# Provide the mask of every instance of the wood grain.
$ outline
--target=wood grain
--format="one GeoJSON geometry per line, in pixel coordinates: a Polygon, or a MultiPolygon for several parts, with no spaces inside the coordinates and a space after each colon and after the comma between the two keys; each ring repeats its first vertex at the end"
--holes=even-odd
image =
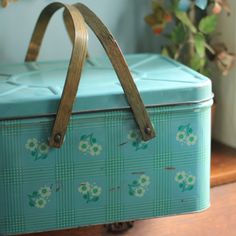
{"type": "MultiPolygon", "coordinates": [[[[109,58],[119,79],[121,85],[123,89],[126,96],[128,102],[134,115],[135,120],[140,130],[143,140],[146,141],[151,139],[155,137],[155,131],[149,117],[137,88],[135,84],[125,59],[120,49],[118,44],[111,33],[108,29],[98,17],[88,8],[84,4],[78,3],[73,5],[77,8],[84,17],[85,21],[95,34],[101,43],[109,58]]],[[[64,19],[67,30],[71,38],[71,21],[67,18],[67,14],[64,14],[64,19]]]]}
{"type": "Polygon", "coordinates": [[[229,183],[234,182],[236,182],[236,149],[227,146],[217,142],[213,142],[212,147],[212,153],[211,174],[211,187],[215,186],[229,183]]]}
{"type": "Polygon", "coordinates": [[[51,136],[49,142],[49,146],[58,148],[62,145],[67,128],[70,118],[74,102],[77,92],[81,76],[83,65],[86,58],[87,49],[87,45],[88,35],[86,26],[83,18],[79,12],[75,7],[68,5],[60,3],[52,3],[47,6],[41,13],[36,24],[29,46],[25,60],[27,62],[31,62],[37,59],[45,32],[52,17],[57,10],[64,8],[70,20],[72,28],[73,34],[73,47],[70,62],[62,95],[53,127],[51,136]]]}
{"type": "MultiPolygon", "coordinates": [[[[119,235],[126,236],[174,236],[219,236],[223,235],[228,236],[236,236],[236,183],[217,187],[211,189],[211,208],[201,213],[155,219],[136,222],[131,230],[119,235]]],[[[96,226],[70,230],[53,232],[38,234],[32,234],[29,236],[111,236],[115,234],[107,233],[103,226],[96,226]]]]}

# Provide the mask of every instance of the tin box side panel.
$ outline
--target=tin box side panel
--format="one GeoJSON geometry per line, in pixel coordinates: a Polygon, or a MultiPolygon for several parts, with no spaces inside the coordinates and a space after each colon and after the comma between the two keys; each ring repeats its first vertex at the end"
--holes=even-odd
{"type": "Polygon", "coordinates": [[[51,131],[52,119],[47,118],[12,121],[1,121],[0,126],[0,234],[8,235],[71,228],[81,226],[142,219],[201,211],[209,207],[210,151],[210,102],[202,104],[183,106],[158,107],[147,109],[157,132],[157,137],[149,142],[142,142],[130,111],[123,111],[105,112],[75,115],[71,119],[64,145],[60,150],[50,149],[46,144],[51,131]]]}

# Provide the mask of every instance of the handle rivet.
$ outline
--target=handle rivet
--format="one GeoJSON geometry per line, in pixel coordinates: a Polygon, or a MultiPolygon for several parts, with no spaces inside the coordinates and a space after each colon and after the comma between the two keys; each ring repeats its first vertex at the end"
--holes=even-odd
{"type": "Polygon", "coordinates": [[[145,133],[149,135],[153,132],[152,131],[151,128],[147,127],[145,129],[145,133]]]}
{"type": "Polygon", "coordinates": [[[59,133],[54,136],[54,141],[59,144],[61,141],[61,133],[60,135],[59,133]]]}

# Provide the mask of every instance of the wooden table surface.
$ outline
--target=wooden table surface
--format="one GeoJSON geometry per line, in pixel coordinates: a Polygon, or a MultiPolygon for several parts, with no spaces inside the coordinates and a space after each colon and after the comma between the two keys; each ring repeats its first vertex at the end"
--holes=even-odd
{"type": "Polygon", "coordinates": [[[217,142],[213,142],[212,147],[212,152],[211,173],[211,186],[217,186],[233,182],[236,182],[236,149],[229,147],[217,142]]]}
{"type": "MultiPolygon", "coordinates": [[[[211,189],[211,208],[201,213],[155,219],[135,222],[134,227],[128,231],[118,235],[127,236],[222,236],[236,236],[236,183],[230,183],[232,182],[236,182],[236,150],[218,143],[213,143],[212,161],[211,186],[218,186],[211,189]]],[[[105,228],[102,226],[96,226],[92,227],[69,230],[37,234],[32,234],[29,236],[110,236],[115,234],[107,233],[105,228]]]]}

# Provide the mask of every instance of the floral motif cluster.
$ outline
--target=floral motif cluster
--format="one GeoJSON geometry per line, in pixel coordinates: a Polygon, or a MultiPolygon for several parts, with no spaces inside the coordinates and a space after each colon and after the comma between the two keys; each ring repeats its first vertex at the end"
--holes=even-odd
{"type": "Polygon", "coordinates": [[[38,141],[36,138],[31,138],[33,139],[28,139],[25,145],[25,147],[31,154],[34,158],[34,160],[45,159],[46,159],[49,151],[49,145],[48,147],[47,143],[38,141]]]}
{"type": "Polygon", "coordinates": [[[29,200],[29,204],[31,207],[35,207],[40,209],[44,208],[47,204],[52,194],[52,187],[44,186],[45,187],[41,187],[38,191],[34,191],[33,193],[28,195],[29,200]]]}
{"type": "Polygon", "coordinates": [[[180,143],[184,144],[184,143],[190,146],[193,145],[195,145],[197,141],[197,136],[193,133],[193,129],[191,128],[190,124],[186,125],[183,125],[178,128],[178,131],[176,135],[176,140],[180,143]]]}
{"type": "Polygon", "coordinates": [[[91,135],[85,135],[81,136],[79,145],[79,149],[82,153],[91,155],[92,156],[99,156],[102,151],[102,147],[99,143],[98,145],[96,138],[94,138],[93,134],[89,134],[91,135]]]}
{"type": "Polygon", "coordinates": [[[99,198],[102,192],[102,188],[96,185],[96,183],[92,184],[88,183],[90,182],[84,182],[86,183],[81,183],[78,189],[78,190],[82,195],[84,199],[85,199],[87,203],[91,202],[95,202],[99,200],[99,198]]]}
{"type": "Polygon", "coordinates": [[[130,183],[128,186],[129,188],[129,194],[132,196],[139,197],[139,198],[143,197],[145,193],[148,189],[148,187],[150,184],[150,180],[149,176],[145,175],[141,175],[139,178],[139,179],[133,181],[131,185],[130,183]]]}
{"type": "Polygon", "coordinates": [[[134,146],[136,151],[137,151],[141,149],[147,149],[148,147],[148,146],[147,142],[142,141],[140,130],[130,130],[128,134],[128,140],[132,142],[133,148],[134,146]]]}
{"type": "Polygon", "coordinates": [[[192,175],[187,173],[184,171],[180,172],[178,172],[175,177],[175,181],[179,184],[179,187],[182,191],[183,192],[192,190],[196,181],[196,177],[192,175]]]}

